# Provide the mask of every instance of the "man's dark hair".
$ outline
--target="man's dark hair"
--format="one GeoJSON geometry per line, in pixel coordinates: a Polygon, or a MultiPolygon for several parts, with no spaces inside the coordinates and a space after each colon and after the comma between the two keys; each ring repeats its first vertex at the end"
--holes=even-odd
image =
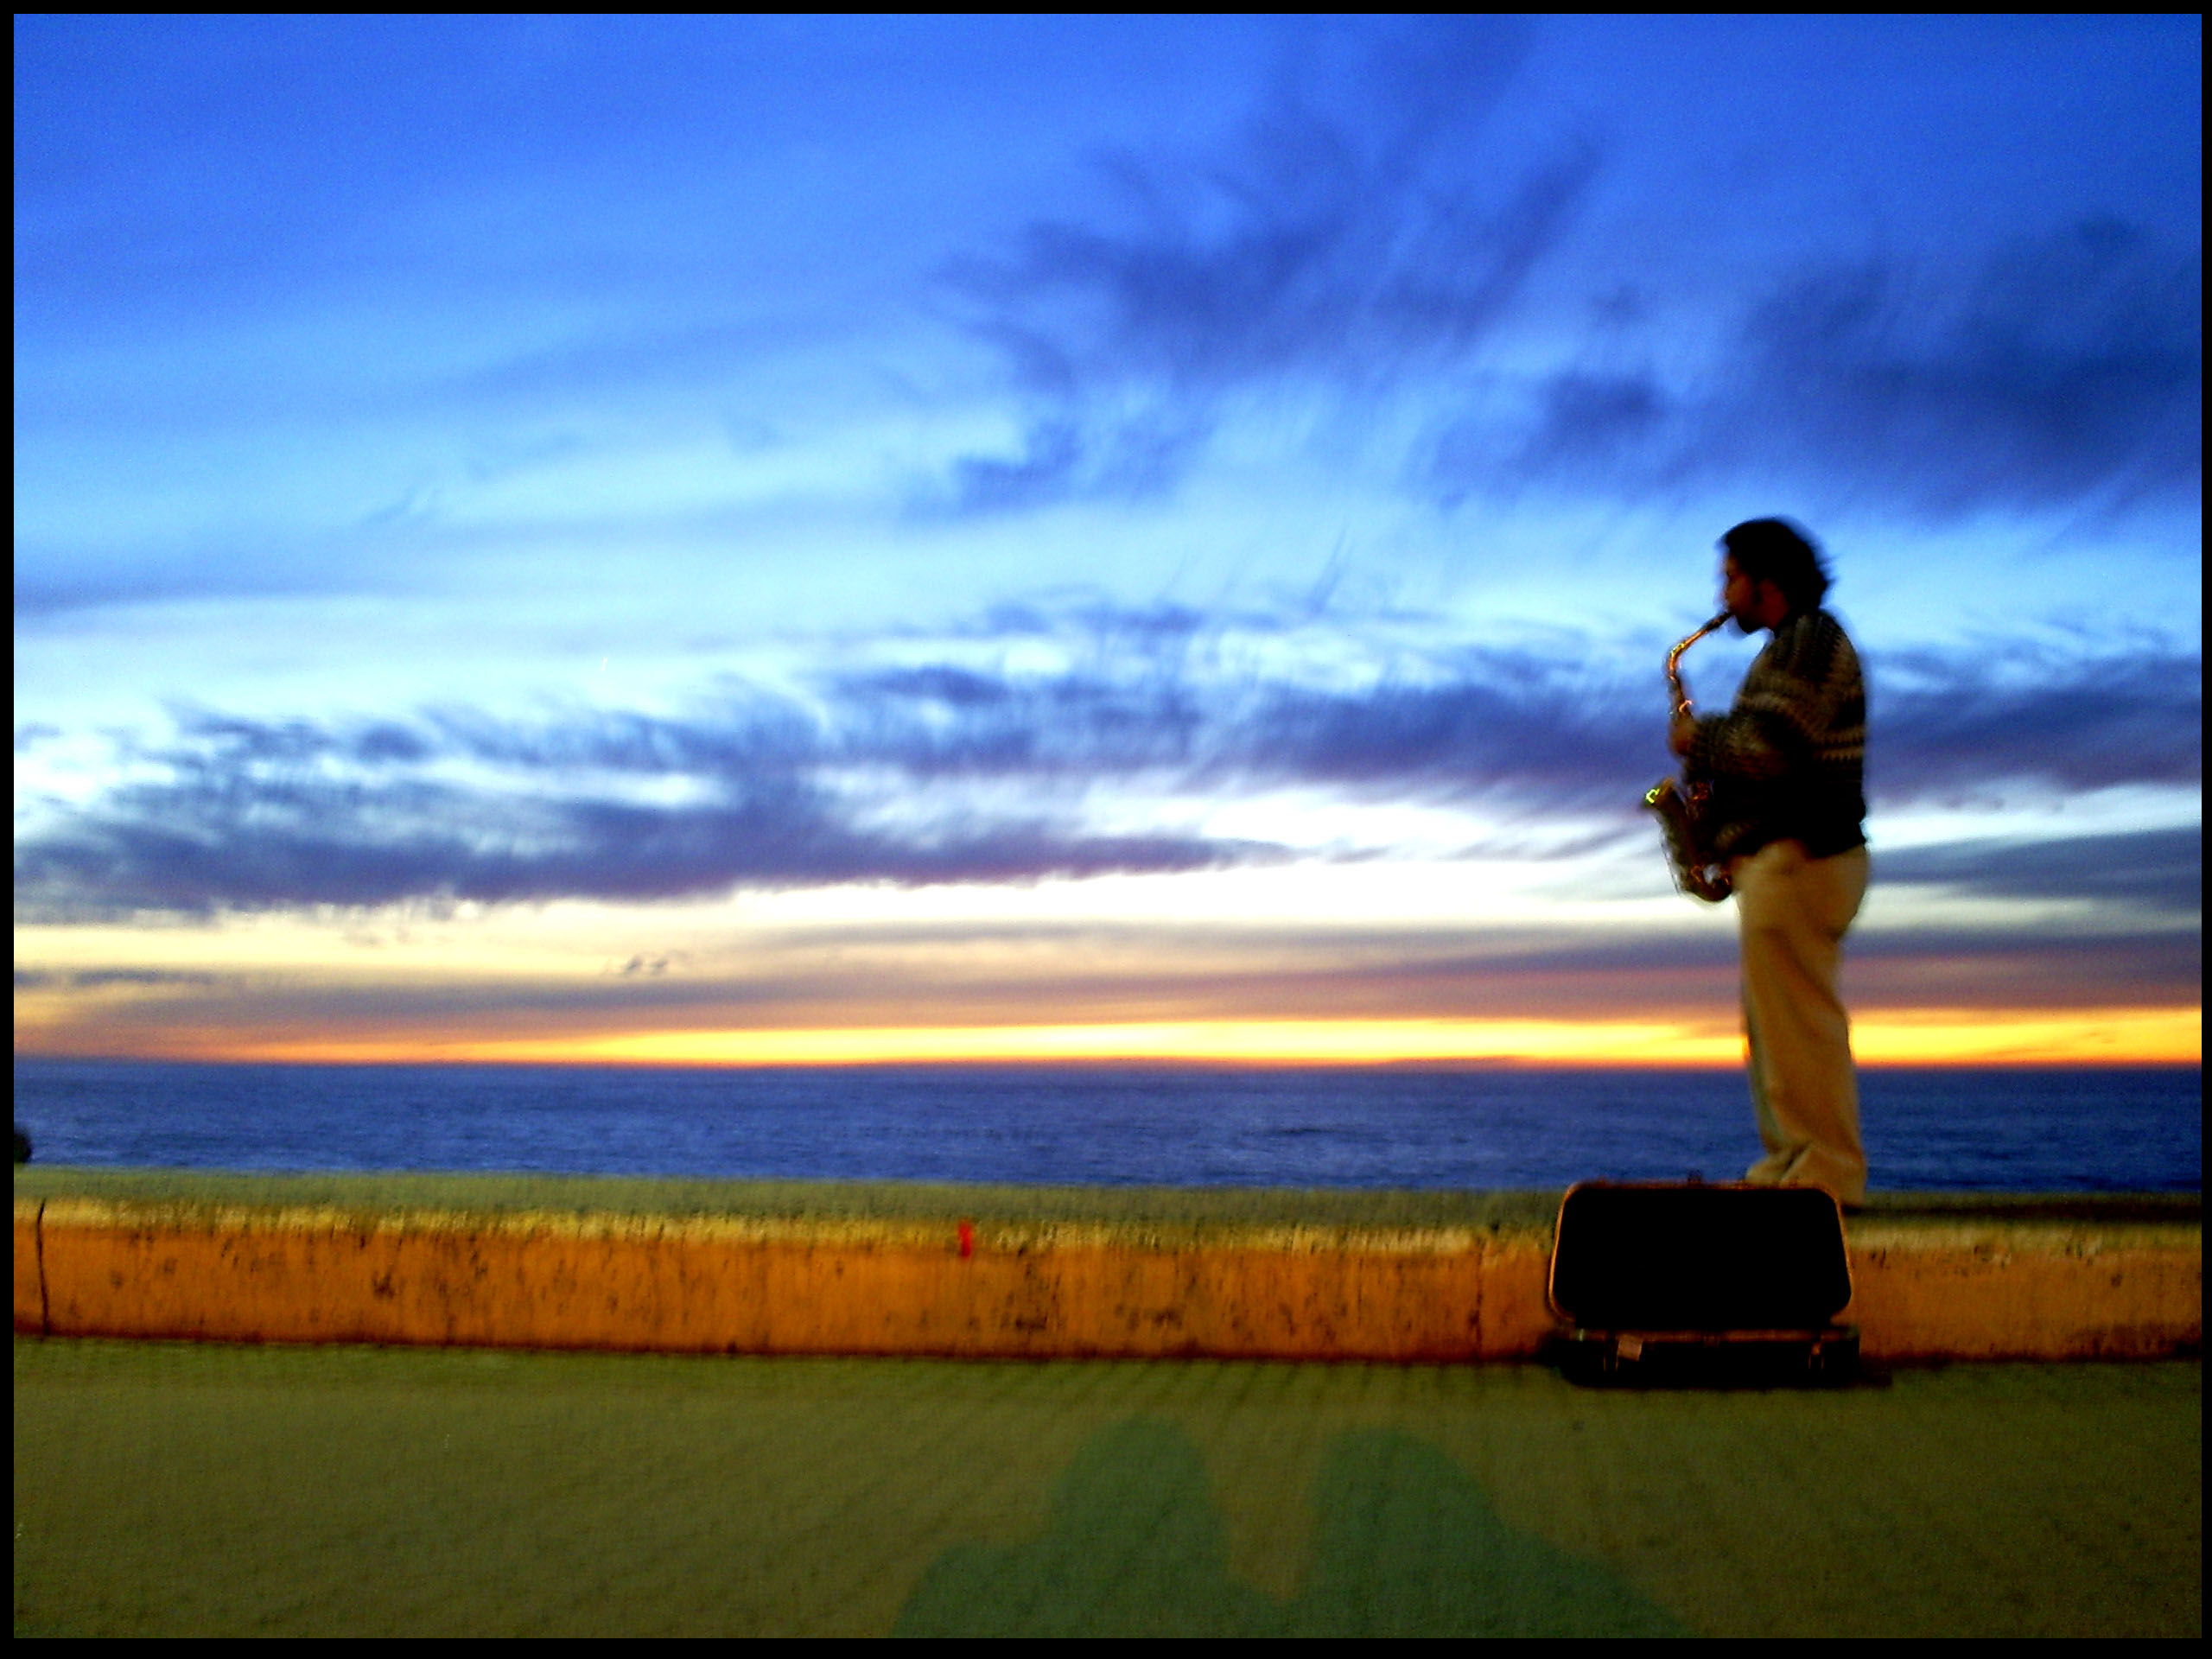
{"type": "Polygon", "coordinates": [[[1771,518],[1746,521],[1725,532],[1719,543],[1741,572],[1755,581],[1770,581],[1782,591],[1793,613],[1818,608],[1832,582],[1819,547],[1801,527],[1786,519],[1771,518]]]}

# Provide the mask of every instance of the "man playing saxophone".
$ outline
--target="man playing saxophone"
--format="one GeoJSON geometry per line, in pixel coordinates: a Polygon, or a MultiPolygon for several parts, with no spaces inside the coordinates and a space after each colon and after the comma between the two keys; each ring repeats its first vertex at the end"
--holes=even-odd
{"type": "Polygon", "coordinates": [[[1765,1155],[1746,1173],[1751,1183],[1821,1185],[1851,1208],[1864,1203],[1866,1175],[1847,1014],[1838,991],[1842,940],[1863,899],[1868,876],[1862,779],[1866,730],[1865,688],[1857,653],[1840,623],[1820,607],[1831,581],[1817,549],[1799,527],[1770,518],[1739,524],[1722,537],[1722,605],[1742,632],[1771,632],[1727,715],[1700,718],[1678,709],[1669,736],[1688,782],[1711,785],[1702,825],[1713,856],[1726,864],[1738,910],[1750,1090],[1765,1155]]]}

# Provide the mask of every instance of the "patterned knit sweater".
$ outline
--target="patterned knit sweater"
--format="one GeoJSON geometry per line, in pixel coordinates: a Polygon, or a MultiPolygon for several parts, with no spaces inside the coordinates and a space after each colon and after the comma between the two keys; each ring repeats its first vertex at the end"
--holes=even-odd
{"type": "Polygon", "coordinates": [[[1728,715],[1700,719],[1684,770],[1688,780],[1711,782],[1711,846],[1720,858],[1745,856],[1775,840],[1798,839],[1812,857],[1827,857],[1865,844],[1863,780],[1866,722],[1865,688],[1859,658],[1841,626],[1824,610],[1799,613],[1783,621],[1750,668],[1728,715]]]}

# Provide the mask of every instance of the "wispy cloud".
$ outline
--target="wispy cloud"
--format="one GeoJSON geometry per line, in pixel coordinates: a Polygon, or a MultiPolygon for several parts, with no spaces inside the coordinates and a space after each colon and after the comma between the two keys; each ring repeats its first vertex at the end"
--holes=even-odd
{"type": "Polygon", "coordinates": [[[304,779],[246,767],[199,767],[169,782],[124,788],[60,830],[18,847],[16,872],[19,915],[67,919],[90,914],[388,905],[404,901],[510,903],[576,897],[646,902],[716,894],[741,887],[1032,881],[1048,877],[1199,869],[1276,854],[1267,845],[1164,835],[1098,835],[1038,819],[932,826],[905,835],[850,823],[823,791],[789,778],[725,787],[707,804],[663,806],[399,780],[304,779]]]}
{"type": "Polygon", "coordinates": [[[1475,136],[1526,54],[1526,30],[1496,20],[1466,20],[1332,40],[1330,48],[1356,60],[1345,87],[1355,111],[1333,115],[1325,99],[1281,86],[1219,152],[1170,158],[1116,152],[1100,162],[1119,213],[1031,221],[1001,250],[956,258],[944,272],[965,326],[1001,354],[1028,415],[1019,454],[967,456],[955,466],[950,506],[969,512],[1031,506],[1074,495],[1141,496],[1174,483],[1203,454],[1224,412],[1238,397],[1321,382],[1335,395],[1387,389],[1411,372],[1458,363],[1497,327],[1565,231],[1599,167],[1594,148],[1574,144],[1534,165],[1471,154],[1475,136]]]}
{"type": "Polygon", "coordinates": [[[204,971],[137,968],[105,968],[77,970],[14,969],[14,988],[20,991],[81,990],[121,987],[135,989],[205,988],[240,983],[239,976],[204,971]]]}
{"type": "Polygon", "coordinates": [[[1604,155],[1596,139],[1560,143],[1553,152],[1485,150],[1481,124],[1513,79],[1524,48],[1510,29],[1439,29],[1418,54],[1360,45],[1355,113],[1280,92],[1217,152],[1175,157],[1113,156],[1103,166],[1121,211],[1033,220],[999,250],[955,259],[945,270],[965,327],[1001,356],[1023,412],[1019,448],[958,461],[936,505],[975,512],[1032,507],[1077,496],[1137,497],[1171,486],[1198,464],[1224,423],[1264,403],[1398,411],[1372,428],[1420,434],[1400,457],[1412,486],[1449,502],[1550,488],[1574,499],[1645,501],[1752,481],[1813,504],[1946,517],[1980,510],[2187,503],[2201,486],[2201,257],[2198,251],[2110,213],[2080,213],[2035,237],[1956,238],[1942,252],[1808,256],[1788,266],[1751,265],[1686,319],[1667,296],[1586,257],[1550,262],[1592,199],[1604,155]]]}
{"type": "MultiPolygon", "coordinates": [[[[1381,653],[1358,675],[1300,675],[1295,659],[1243,665],[1187,617],[1132,616],[1154,648],[1031,671],[950,654],[825,671],[796,693],[728,683],[680,715],[584,709],[527,719],[453,708],[397,719],[270,720],[181,709],[173,735],[130,756],[135,779],[18,836],[18,913],[35,915],[588,898],[643,902],[759,888],[878,882],[907,886],[1211,868],[1292,856],[1278,842],[1211,836],[1194,829],[1208,806],[1285,788],[1342,798],[1479,807],[1487,817],[1641,834],[1633,798],[1665,767],[1647,675],[1609,670],[1611,650],[1444,647],[1381,653]]],[[[2174,652],[2070,656],[2040,645],[1987,645],[1874,666],[1872,791],[1877,810],[2040,783],[2067,791],[2130,784],[2188,785],[2200,775],[2200,664],[2174,652]]],[[[2192,850],[2171,836],[2073,851],[1904,855],[1898,879],[2180,905],[2192,850]]],[[[1016,632],[1052,622],[1033,611],[1000,620],[1016,632]]],[[[1338,846],[1337,856],[1391,851],[1338,846]]]]}
{"type": "MultiPolygon", "coordinates": [[[[372,960],[330,963],[318,970],[159,976],[112,969],[29,976],[46,993],[35,1039],[50,1052],[174,1048],[177,1033],[317,1042],[354,1035],[409,1036],[435,1045],[480,1037],[677,1029],[1032,1024],[1038,1020],[1106,1024],[1150,1020],[1538,1019],[1652,1020],[1734,1027],[1738,971],[1732,939],[1692,929],[1608,929],[1439,938],[1432,930],[1253,928],[1230,937],[1214,928],[1137,924],[1082,928],[967,928],[954,938],[868,926],[753,939],[741,960],[695,962],[662,975],[645,957],[588,978],[560,973],[449,977],[380,971],[372,960]],[[74,998],[92,981],[110,994],[74,998]]],[[[1848,950],[1846,984],[1854,1011],[2194,1007],[2201,994],[2201,944],[2194,933],[2018,931],[1863,932],[1848,950]]]]}

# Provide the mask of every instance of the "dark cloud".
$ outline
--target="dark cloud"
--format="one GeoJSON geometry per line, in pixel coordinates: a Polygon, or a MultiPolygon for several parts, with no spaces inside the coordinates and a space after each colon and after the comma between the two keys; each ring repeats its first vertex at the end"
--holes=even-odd
{"type": "Polygon", "coordinates": [[[1884,883],[1935,885],[1997,898],[2079,899],[2125,903],[2183,915],[2201,912],[2202,830],[2189,829],[2105,835],[2036,842],[1983,840],[1908,849],[1879,855],[1878,875],[1884,883]]]}
{"type": "Polygon", "coordinates": [[[1786,483],[1795,495],[1825,505],[1868,505],[1948,516],[1980,509],[2192,501],[2201,486],[2201,257],[2113,218],[2091,218],[2037,238],[1995,248],[1962,276],[1898,261],[1837,261],[1796,270],[1745,300],[1722,345],[1700,370],[1663,374],[1631,358],[1568,365],[1539,381],[1528,404],[1451,424],[1435,442],[1430,476],[1447,497],[1519,489],[1531,483],[1636,496],[1726,482],[1786,483]]]}
{"type": "Polygon", "coordinates": [[[1050,743],[1027,743],[1012,728],[938,734],[914,706],[982,696],[987,683],[947,669],[834,688],[834,719],[767,694],[734,695],[690,720],[591,709],[540,721],[508,721],[471,709],[435,709],[414,721],[257,721],[195,708],[177,710],[175,739],[130,757],[164,776],[119,788],[46,832],[18,840],[16,864],[18,913],[52,916],[325,906],[531,902],[568,896],[649,902],[731,891],[873,881],[906,886],[1188,870],[1277,856],[1266,844],[1163,833],[1096,834],[1034,811],[899,813],[838,790],[839,769],[893,767],[907,778],[1030,775],[1051,769],[1050,743]],[[670,805],[620,798],[622,779],[680,783],[688,799],[670,805]],[[458,765],[482,779],[467,784],[428,774],[458,765]]]}
{"type": "MultiPolygon", "coordinates": [[[[1100,833],[1086,819],[1088,803],[1132,792],[1203,804],[1277,788],[1481,806],[1507,855],[1529,855],[1529,828],[1571,833],[1577,848],[1649,833],[1636,798],[1669,769],[1648,672],[1621,672],[1592,644],[1382,653],[1353,685],[1224,671],[1214,641],[1186,615],[1142,612],[1126,618],[1130,649],[1115,650],[1113,619],[1085,613],[1068,667],[1040,673],[944,660],[832,671],[798,696],[730,682],[682,716],[587,709],[524,721],[450,708],[403,720],[259,720],[180,709],[173,738],[130,755],[137,779],[17,839],[18,913],[36,915],[590,898],[645,902],[732,891],[850,883],[995,882],[1211,868],[1287,856],[1273,843],[1211,839],[1171,827],[1100,833]]],[[[2201,753],[2199,659],[2148,651],[2100,658],[2033,645],[1989,645],[1872,664],[1871,795],[1877,814],[1921,802],[1966,804],[1999,792],[2196,783],[2201,753]]],[[[1996,848],[1900,855],[1894,880],[1972,885],[1989,893],[2126,899],[2170,910],[2193,902],[2193,850],[2170,836],[2045,854],[1996,848]]],[[[1050,626],[1049,607],[1008,626],[1050,626]]]]}
{"type": "MultiPolygon", "coordinates": [[[[1891,1006],[1913,1006],[1907,988],[1942,982],[1957,1005],[2018,1006],[2025,985],[2041,986],[2036,1001],[2080,1005],[2107,994],[2114,1002],[2193,1001],[2201,988],[2201,937],[2195,930],[2044,927],[1856,929],[1847,942],[1847,973],[1853,998],[1891,1006]]],[[[1382,931],[1305,935],[1301,948],[1317,957],[1333,957],[1332,977],[1368,975],[1478,987],[1488,981],[1594,1007],[1637,984],[1639,1007],[1681,1001],[1691,988],[1732,1006],[1739,965],[1734,933],[1665,925],[1486,934],[1470,931],[1457,939],[1382,931]]],[[[1873,880],[1889,886],[1891,860],[1877,851],[1873,880]]],[[[2042,888],[2042,897],[2062,890],[2056,880],[2042,888]]]]}
{"type": "Polygon", "coordinates": [[[77,970],[15,969],[14,986],[18,990],[94,989],[115,986],[142,988],[207,988],[238,982],[235,976],[226,976],[203,971],[120,968],[77,970]]]}
{"type": "Polygon", "coordinates": [[[496,904],[578,897],[644,902],[714,894],[744,887],[772,888],[873,882],[905,886],[966,882],[1018,882],[1135,871],[1185,871],[1274,855],[1269,847],[1169,835],[1093,836],[1042,822],[999,822],[901,835],[855,828],[822,794],[789,780],[725,796],[711,804],[668,808],[420,784],[307,783],[250,772],[128,788],[53,834],[18,846],[15,872],[19,913],[64,919],[84,913],[375,906],[412,901],[496,904]]]}
{"type": "Polygon", "coordinates": [[[2192,785],[2202,779],[2202,657],[2155,647],[2100,657],[2027,643],[1968,646],[1949,654],[1917,653],[1868,665],[1871,743],[1870,786],[1878,800],[1967,799],[1996,782],[2034,780],[2068,792],[2132,784],[2192,785]]]}
{"type": "Polygon", "coordinates": [[[1824,508],[1872,506],[1945,517],[1986,509],[2188,503],[2201,486],[2201,255],[2118,217],[2094,213],[1956,256],[1813,257],[1785,270],[1745,270],[1734,289],[1686,316],[1609,270],[1548,266],[1591,195],[1601,154],[1586,141],[1520,162],[1482,127],[1527,52],[1522,30],[1481,23],[1414,25],[1308,48],[1363,66],[1332,87],[1282,90],[1218,153],[1176,159],[1116,155],[1103,165],[1116,208],[1029,223],[998,251],[955,260],[945,272],[961,322],[1005,363],[1025,414],[1014,453],[960,459],[934,507],[976,512],[1033,507],[1077,495],[1141,496],[1168,487],[1195,463],[1229,410],[1302,389],[1341,409],[1369,408],[1378,395],[1470,388],[1464,413],[1433,425],[1406,458],[1416,485],[1449,502],[1531,490],[1642,501],[1752,481],[1824,508]],[[1552,338],[1578,303],[1594,321],[1533,378],[1484,353],[1503,329],[1540,312],[1552,338]]]}
{"type": "MultiPolygon", "coordinates": [[[[1248,977],[1240,988],[1247,1005],[1287,1005],[1304,1010],[1472,1017],[1734,1018],[1740,994],[1737,944],[1732,934],[1649,928],[1520,944],[1471,940],[1472,949],[1438,951],[1431,938],[1399,935],[1325,966],[1248,977]]],[[[1850,1005],[1860,1014],[1885,1008],[2192,1006],[2201,996],[2201,939],[2194,931],[2071,933],[2031,928],[2006,932],[1926,929],[1854,931],[1846,946],[1845,985],[1850,1005]]]]}
{"type": "Polygon", "coordinates": [[[1001,355],[1031,411],[1019,454],[965,457],[953,472],[951,507],[981,512],[1033,505],[1078,493],[1138,496],[1170,486],[1204,449],[1230,393],[1318,376],[1337,389],[1382,389],[1412,369],[1452,365],[1487,336],[1523,291],[1586,195],[1599,161],[1586,145],[1506,174],[1474,148],[1474,136],[1527,53],[1526,29],[1499,20],[1471,19],[1359,31],[1338,29],[1312,55],[1353,65],[1332,85],[1284,86],[1222,153],[1178,161],[1113,154],[1101,166],[1118,213],[1031,222],[1002,252],[955,260],[944,273],[965,326],[1001,355]]]}

